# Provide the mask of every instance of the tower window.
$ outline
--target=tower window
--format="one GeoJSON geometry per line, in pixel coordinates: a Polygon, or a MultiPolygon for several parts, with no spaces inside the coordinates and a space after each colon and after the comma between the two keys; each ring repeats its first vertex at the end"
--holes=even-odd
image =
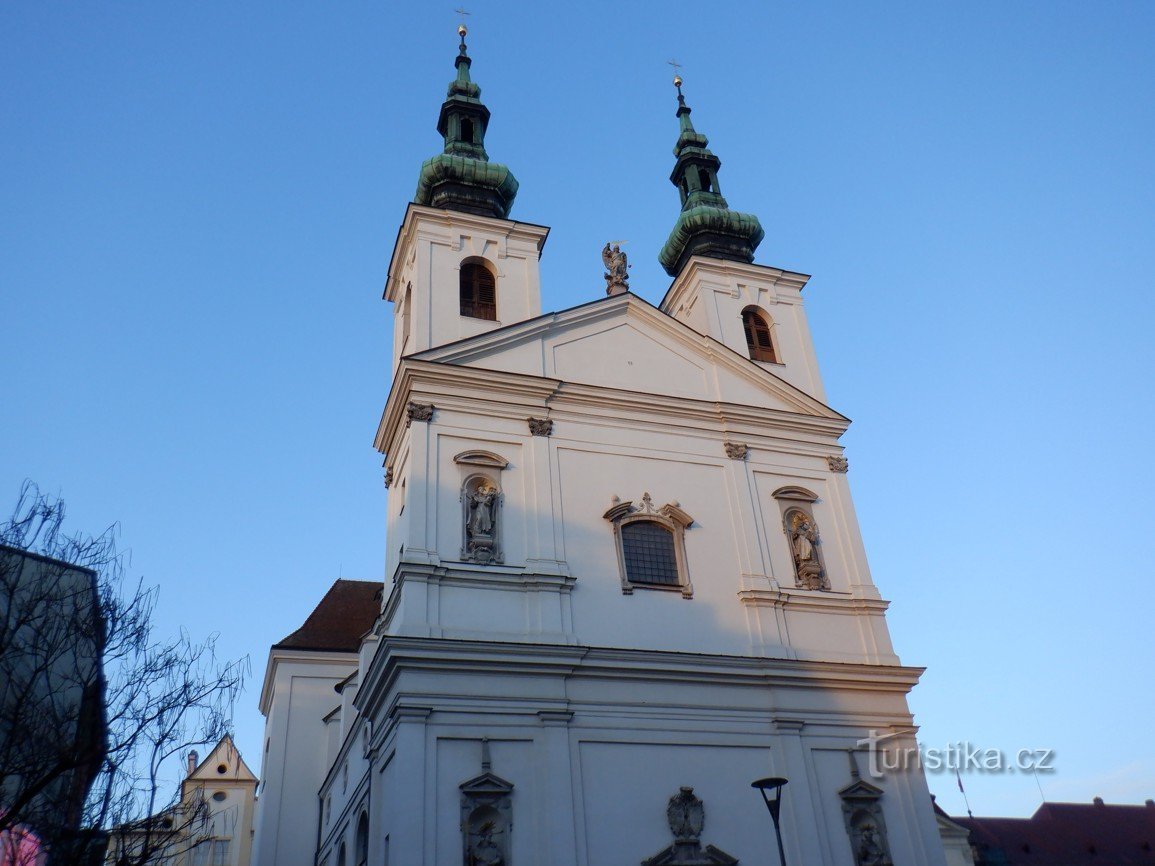
{"type": "Polygon", "coordinates": [[[460,274],[460,311],[463,316],[488,320],[496,320],[496,290],[494,274],[485,265],[475,262],[462,263],[460,274]]]}
{"type": "Polygon", "coordinates": [[[774,363],[778,363],[772,340],[770,326],[765,316],[758,310],[754,308],[747,308],[742,313],[742,319],[749,356],[752,360],[774,363]]]}
{"type": "Polygon", "coordinates": [[[612,522],[617,546],[623,594],[632,594],[635,588],[678,590],[686,598],[692,597],[692,588],[687,571],[684,538],[685,529],[693,523],[693,519],[674,502],[656,509],[647,492],[638,505],[631,502],[616,502],[603,516],[612,522]]]}
{"type": "Polygon", "coordinates": [[[474,143],[474,122],[468,118],[463,118],[461,121],[461,140],[468,143],[474,143]]]}
{"type": "Polygon", "coordinates": [[[702,191],[707,192],[711,192],[711,181],[709,173],[705,168],[699,168],[698,171],[699,184],[702,191]]]}

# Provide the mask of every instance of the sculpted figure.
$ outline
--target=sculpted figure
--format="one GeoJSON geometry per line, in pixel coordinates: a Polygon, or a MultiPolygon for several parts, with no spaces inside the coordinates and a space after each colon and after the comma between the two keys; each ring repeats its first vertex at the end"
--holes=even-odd
{"type": "Polygon", "coordinates": [[[494,827],[493,822],[486,821],[479,829],[470,851],[470,866],[503,866],[505,861],[500,848],[494,838],[494,827]]]}
{"type": "Polygon", "coordinates": [[[494,515],[497,497],[497,488],[490,484],[484,484],[469,496],[469,516],[467,524],[467,529],[470,537],[483,536],[487,537],[492,535],[494,524],[494,515]]]}
{"type": "Polygon", "coordinates": [[[603,263],[606,269],[607,293],[614,294],[615,290],[620,291],[628,290],[628,266],[626,254],[620,249],[620,245],[607,243],[603,249],[602,254],[603,263]]]}
{"type": "Polygon", "coordinates": [[[879,842],[875,828],[868,823],[861,828],[858,848],[856,852],[857,866],[889,866],[890,861],[879,842]]]}
{"type": "Polygon", "coordinates": [[[793,535],[793,544],[794,554],[799,565],[814,561],[814,544],[817,540],[817,531],[813,524],[803,515],[795,524],[793,535]]]}

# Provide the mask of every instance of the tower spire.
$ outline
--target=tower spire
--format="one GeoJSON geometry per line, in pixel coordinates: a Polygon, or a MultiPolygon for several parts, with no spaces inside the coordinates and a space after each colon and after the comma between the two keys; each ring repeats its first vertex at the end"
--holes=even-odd
{"type": "Polygon", "coordinates": [[[472,61],[468,54],[466,25],[462,22],[457,29],[460,42],[455,62],[456,76],[448,85],[447,97],[440,110],[437,127],[444,140],[444,151],[423,163],[415,196],[415,203],[505,219],[517,193],[518,182],[506,166],[490,162],[483,143],[491,113],[480,100],[481,89],[471,78],[470,69],[472,61]]]}
{"type": "Polygon", "coordinates": [[[708,139],[694,128],[690,115],[692,110],[687,104],[682,90],[683,78],[676,72],[673,81],[677,91],[679,134],[674,150],[676,161],[670,180],[679,190],[683,209],[658,259],[669,275],[676,276],[689,258],[695,255],[745,262],[752,262],[755,249],[764,237],[764,232],[756,216],[730,210],[720,191],[717,174],[722,161],[708,149],[708,139]]]}

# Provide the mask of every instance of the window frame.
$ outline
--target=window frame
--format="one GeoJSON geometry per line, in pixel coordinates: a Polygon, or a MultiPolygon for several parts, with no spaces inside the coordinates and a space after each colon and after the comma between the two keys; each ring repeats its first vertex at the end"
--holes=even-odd
{"type": "Polygon", "coordinates": [[[637,589],[678,592],[686,599],[693,598],[693,586],[689,575],[688,562],[685,547],[685,530],[693,524],[693,518],[679,507],[678,503],[669,503],[659,508],[654,507],[649,493],[645,493],[639,505],[635,505],[632,501],[617,502],[602,516],[612,524],[622,591],[623,595],[630,595],[637,589]],[[660,526],[671,533],[678,576],[678,584],[662,584],[631,580],[626,564],[622,528],[637,522],[649,522],[660,526]]]}
{"type": "Polygon", "coordinates": [[[459,270],[459,312],[461,316],[486,321],[498,321],[497,312],[497,275],[495,269],[484,259],[472,257],[462,261],[459,270]],[[492,292],[493,300],[491,304],[484,303],[480,298],[481,292],[480,282],[476,278],[472,279],[469,288],[470,297],[466,297],[466,281],[467,267],[472,274],[476,268],[487,274],[492,282],[492,292]],[[492,315],[478,315],[479,312],[492,312],[492,315]]]}
{"type": "Polygon", "coordinates": [[[774,335],[774,323],[772,318],[760,308],[755,306],[747,306],[741,312],[742,328],[747,347],[748,358],[757,362],[777,364],[781,364],[780,355],[774,335]],[[755,318],[764,326],[769,347],[765,348],[758,345],[756,333],[752,335],[747,325],[748,318],[755,318]],[[767,352],[770,357],[764,357],[767,352]]]}

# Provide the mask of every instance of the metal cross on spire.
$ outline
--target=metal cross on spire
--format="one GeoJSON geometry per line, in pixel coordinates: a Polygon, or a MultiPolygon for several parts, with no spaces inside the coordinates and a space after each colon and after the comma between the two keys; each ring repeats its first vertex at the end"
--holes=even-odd
{"type": "Polygon", "coordinates": [[[465,45],[465,37],[468,31],[465,21],[465,18],[471,14],[463,8],[458,8],[454,10],[460,17],[460,20],[457,31],[461,39],[463,49],[465,45]]]}
{"type": "Polygon", "coordinates": [[[680,89],[682,82],[680,71],[683,66],[673,58],[666,63],[674,68],[675,72],[674,81],[675,86],[680,89]]]}

